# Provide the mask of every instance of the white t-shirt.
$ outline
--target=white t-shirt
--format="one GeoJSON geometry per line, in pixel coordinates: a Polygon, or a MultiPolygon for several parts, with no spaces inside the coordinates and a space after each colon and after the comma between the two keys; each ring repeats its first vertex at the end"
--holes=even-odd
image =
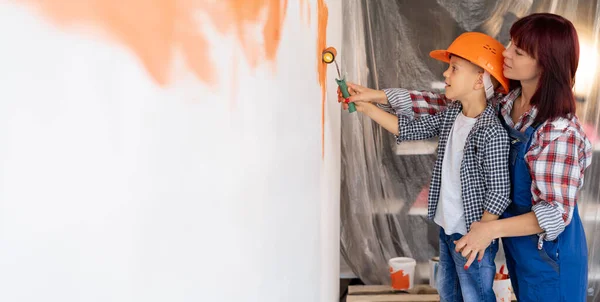
{"type": "Polygon", "coordinates": [[[442,172],[440,193],[440,197],[438,202],[434,221],[445,230],[446,235],[457,233],[464,235],[467,233],[463,206],[460,174],[460,170],[463,157],[463,152],[467,137],[477,120],[477,119],[464,116],[461,111],[457,117],[449,134],[442,165],[442,172]]]}

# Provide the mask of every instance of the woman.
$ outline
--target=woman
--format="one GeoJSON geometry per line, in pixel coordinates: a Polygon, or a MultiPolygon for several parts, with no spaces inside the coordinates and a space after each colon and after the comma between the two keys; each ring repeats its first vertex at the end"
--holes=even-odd
{"type": "MultiPolygon", "coordinates": [[[[579,57],[579,44],[576,30],[571,22],[558,15],[544,13],[530,15],[519,20],[510,28],[511,43],[503,53],[505,57],[503,75],[511,80],[511,91],[494,99],[500,117],[511,138],[510,165],[512,202],[500,220],[473,223],[469,233],[456,242],[456,250],[468,259],[467,267],[497,238],[503,238],[506,259],[514,291],[519,301],[585,301],[587,285],[587,245],[582,224],[577,208],[577,193],[583,184],[584,170],[591,164],[591,146],[575,113],[575,100],[572,90],[579,57]]],[[[350,84],[352,96],[344,102],[372,102],[391,105],[394,110],[416,115],[432,114],[445,109],[446,100],[444,96],[432,93],[393,89],[378,91],[350,84]]]]}

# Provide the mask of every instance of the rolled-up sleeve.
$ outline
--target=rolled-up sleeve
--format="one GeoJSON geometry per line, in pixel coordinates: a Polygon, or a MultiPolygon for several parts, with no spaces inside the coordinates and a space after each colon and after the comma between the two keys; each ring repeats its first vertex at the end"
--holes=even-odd
{"type": "Polygon", "coordinates": [[[542,201],[532,206],[532,210],[535,214],[537,219],[540,226],[544,231],[543,233],[539,234],[540,238],[547,241],[551,241],[556,239],[564,230],[566,225],[563,218],[564,214],[562,209],[558,205],[549,203],[545,201],[542,201]]]}
{"type": "Polygon", "coordinates": [[[532,177],[532,189],[533,203],[532,210],[536,215],[539,225],[543,232],[539,234],[540,238],[539,246],[543,245],[541,240],[550,241],[555,240],[564,230],[571,221],[576,206],[578,190],[583,186],[584,171],[591,161],[591,149],[590,144],[586,137],[571,127],[555,127],[547,123],[539,132],[536,138],[538,142],[526,155],[526,160],[529,165],[532,177]]]}

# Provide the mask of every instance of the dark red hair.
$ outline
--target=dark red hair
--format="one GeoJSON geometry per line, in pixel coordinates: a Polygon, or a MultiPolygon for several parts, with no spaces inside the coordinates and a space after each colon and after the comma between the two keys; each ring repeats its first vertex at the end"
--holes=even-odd
{"type": "Polygon", "coordinates": [[[575,98],[572,90],[579,59],[579,42],[576,30],[570,21],[558,15],[547,13],[535,13],[527,16],[519,20],[512,25],[510,32],[513,43],[519,48],[525,51],[536,60],[541,70],[541,74],[537,88],[530,102],[532,106],[536,106],[539,111],[535,122],[541,122],[558,117],[566,117],[570,114],[574,114],[576,109],[575,104],[575,98]]]}

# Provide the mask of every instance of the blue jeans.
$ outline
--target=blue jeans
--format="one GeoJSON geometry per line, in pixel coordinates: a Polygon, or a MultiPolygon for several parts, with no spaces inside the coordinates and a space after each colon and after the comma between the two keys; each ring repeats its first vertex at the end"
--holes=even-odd
{"type": "Polygon", "coordinates": [[[455,245],[453,241],[459,240],[463,235],[458,234],[446,235],[443,228],[440,229],[440,258],[437,279],[437,287],[440,297],[440,302],[469,302],[473,301],[480,302],[495,302],[496,300],[492,287],[496,269],[494,260],[498,249],[498,242],[496,239],[486,250],[483,259],[479,263],[476,259],[467,271],[464,269],[467,259],[455,251],[455,245]]]}

